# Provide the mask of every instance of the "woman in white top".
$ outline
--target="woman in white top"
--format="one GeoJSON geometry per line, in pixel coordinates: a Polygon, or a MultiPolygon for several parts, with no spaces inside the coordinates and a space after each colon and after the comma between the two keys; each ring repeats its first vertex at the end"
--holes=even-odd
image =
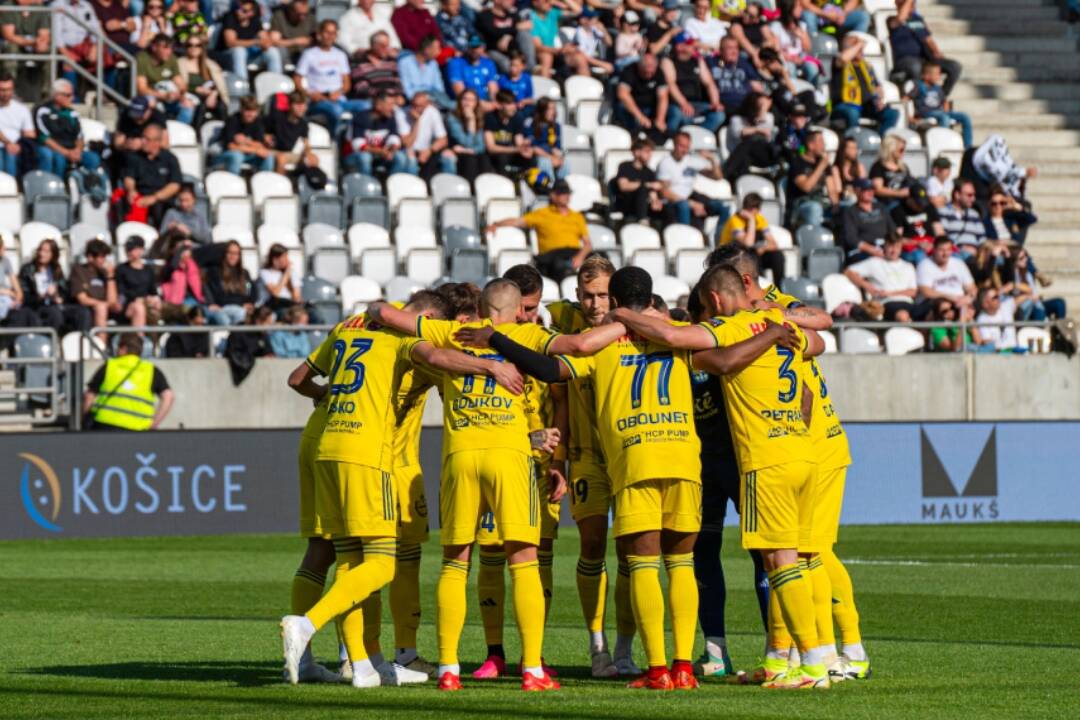
{"type": "Polygon", "coordinates": [[[722,38],[727,34],[728,24],[719,20],[711,15],[711,5],[710,0],[694,0],[694,16],[685,22],[685,31],[698,42],[699,48],[706,51],[713,52],[718,50],[722,38]]]}
{"type": "Polygon", "coordinates": [[[769,30],[776,44],[776,48],[792,75],[797,75],[812,83],[816,80],[820,73],[820,64],[810,53],[812,45],[809,35],[793,13],[794,0],[782,0],[778,5],[780,17],[769,25],[769,30]]]}
{"type": "Polygon", "coordinates": [[[300,271],[292,266],[288,250],[285,246],[275,243],[270,247],[265,265],[259,272],[259,281],[264,299],[264,304],[277,312],[282,312],[286,309],[302,302],[302,280],[300,271]]]}
{"type": "Polygon", "coordinates": [[[173,33],[172,25],[165,16],[165,0],[149,0],[145,7],[145,15],[135,17],[135,29],[130,35],[130,42],[141,49],[148,49],[153,38],[160,33],[171,37],[173,33]]]}

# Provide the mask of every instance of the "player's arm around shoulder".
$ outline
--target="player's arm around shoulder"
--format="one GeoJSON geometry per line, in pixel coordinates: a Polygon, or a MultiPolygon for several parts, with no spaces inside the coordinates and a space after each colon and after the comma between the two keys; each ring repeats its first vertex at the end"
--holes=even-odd
{"type": "Polygon", "coordinates": [[[397,331],[407,335],[421,337],[421,321],[432,322],[419,313],[399,308],[392,304],[382,301],[376,301],[367,307],[367,315],[370,320],[380,325],[397,331]]]}
{"type": "Polygon", "coordinates": [[[411,360],[445,372],[464,375],[470,374],[491,376],[502,386],[513,394],[520,395],[523,391],[523,377],[514,365],[445,348],[437,348],[425,340],[412,344],[410,352],[411,360]]]}
{"type": "Polygon", "coordinates": [[[610,313],[611,318],[631,332],[652,342],[674,348],[694,351],[714,348],[718,345],[713,335],[704,325],[692,325],[674,324],[668,319],[629,310],[625,308],[618,308],[610,313]]]}
{"type": "Polygon", "coordinates": [[[726,375],[740,372],[775,346],[787,348],[794,351],[800,350],[804,347],[805,337],[795,326],[789,323],[780,324],[765,318],[765,330],[733,343],[722,343],[718,336],[717,341],[721,346],[713,349],[695,352],[692,357],[692,364],[695,370],[700,370],[718,375],[726,375]]]}
{"type": "Polygon", "coordinates": [[[546,350],[548,354],[559,355],[582,356],[594,354],[627,334],[627,328],[622,323],[614,322],[598,326],[581,333],[571,335],[567,334],[555,335],[547,344],[546,350]]]}

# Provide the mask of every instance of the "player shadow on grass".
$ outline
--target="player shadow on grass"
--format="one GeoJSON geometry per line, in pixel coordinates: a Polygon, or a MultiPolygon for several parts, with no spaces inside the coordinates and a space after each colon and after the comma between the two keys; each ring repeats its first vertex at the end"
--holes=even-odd
{"type": "Polygon", "coordinates": [[[144,661],[86,665],[57,665],[28,669],[27,674],[88,678],[160,681],[215,682],[230,681],[238,687],[255,687],[283,683],[281,662],[265,661],[238,661],[164,662],[144,661]]]}

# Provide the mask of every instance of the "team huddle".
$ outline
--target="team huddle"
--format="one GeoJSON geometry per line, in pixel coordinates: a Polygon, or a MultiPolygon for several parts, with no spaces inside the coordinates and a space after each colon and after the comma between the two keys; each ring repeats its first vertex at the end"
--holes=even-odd
{"type": "Polygon", "coordinates": [[[520,673],[523,691],[548,691],[560,688],[542,654],[545,624],[552,597],[552,550],[564,495],[581,537],[576,577],[594,678],[628,677],[631,689],[696,689],[699,677],[717,677],[779,689],[828,688],[833,681],[869,677],[870,663],[862,644],[850,577],[833,552],[850,454],[816,357],[825,347],[815,330],[830,326],[829,316],[759,282],[756,255],[730,243],[714,251],[685,311],[670,313],[653,293],[650,275],[636,266],[617,270],[599,254],[586,258],[578,272],[578,301],[548,304],[551,329],[539,324],[542,278],[531,266],[517,266],[483,288],[457,283],[415,293],[403,307],[379,302],[341,323],[289,378],[291,388],[315,402],[299,450],[301,532],[309,546],[292,583],[291,613],[280,622],[288,682],[351,682],[356,688],[437,681],[440,690],[462,689],[458,648],[466,617],[469,568],[479,554],[477,589],[489,657],[471,676],[480,681],[508,673],[503,644],[505,569],[510,569],[512,608],[521,642],[520,673]],[[734,672],[725,639],[725,583],[719,555],[728,500],[739,511],[742,546],[750,553],[766,640],[765,656],[750,672],[734,672]],[[437,665],[419,657],[420,559],[429,532],[419,449],[424,404],[432,386],[442,395],[444,424],[438,507],[443,560],[436,590],[437,665]],[[339,673],[314,662],[309,645],[313,634],[335,620],[343,656],[339,673]],[[616,640],[611,648],[606,634],[609,525],[618,559],[614,593],[616,640]],[[396,651],[392,660],[380,648],[381,590],[388,585],[396,651]],[[706,642],[704,654],[691,662],[699,622],[706,642]],[[637,635],[648,666],[640,670],[631,651],[637,635]],[[665,603],[673,638],[670,656],[665,641],[665,603]],[[327,572],[336,562],[335,581],[324,593],[327,572]],[[669,578],[666,604],[660,577],[661,565],[669,578]]]}

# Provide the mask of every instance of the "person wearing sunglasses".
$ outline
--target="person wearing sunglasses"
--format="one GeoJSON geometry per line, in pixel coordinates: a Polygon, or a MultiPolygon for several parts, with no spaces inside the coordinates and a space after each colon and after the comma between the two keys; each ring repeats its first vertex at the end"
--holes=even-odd
{"type": "Polygon", "coordinates": [[[979,351],[987,352],[998,351],[1009,351],[1017,347],[1016,326],[998,323],[1010,323],[1014,320],[1016,309],[1014,300],[1001,292],[1000,288],[990,287],[980,290],[977,299],[978,314],[975,322],[992,324],[977,326],[982,343],[978,347],[979,351]]]}
{"type": "Polygon", "coordinates": [[[161,103],[168,116],[186,124],[191,124],[194,118],[196,103],[188,94],[188,80],[181,72],[174,53],[172,39],[163,32],[154,37],[148,49],[141,52],[136,56],[136,90],[139,95],[154,97],[161,103]]]}
{"type": "Polygon", "coordinates": [[[262,28],[259,5],[255,0],[240,0],[235,10],[229,13],[223,18],[220,38],[219,53],[229,58],[232,72],[244,81],[249,79],[249,64],[261,67],[270,72],[281,73],[283,69],[281,56],[274,47],[272,33],[262,28]]]}
{"type": "Polygon", "coordinates": [[[60,78],[52,83],[52,99],[36,108],[34,114],[38,142],[37,153],[37,168],[64,178],[69,167],[80,166],[93,170],[100,166],[101,160],[97,153],[86,150],[78,112],[73,108],[74,91],[72,83],[66,79],[60,78]]]}
{"type": "Polygon", "coordinates": [[[145,6],[145,15],[135,17],[135,30],[131,32],[129,40],[132,45],[139,49],[147,49],[158,35],[164,35],[171,38],[173,30],[172,26],[165,16],[165,5],[164,0],[150,0],[145,6]]]}
{"type": "Polygon", "coordinates": [[[207,116],[222,120],[226,118],[229,99],[228,90],[221,67],[207,56],[206,37],[202,33],[192,33],[184,44],[184,54],[178,61],[180,75],[186,79],[189,92],[199,98],[200,103],[195,113],[194,124],[199,127],[207,116]]]}

